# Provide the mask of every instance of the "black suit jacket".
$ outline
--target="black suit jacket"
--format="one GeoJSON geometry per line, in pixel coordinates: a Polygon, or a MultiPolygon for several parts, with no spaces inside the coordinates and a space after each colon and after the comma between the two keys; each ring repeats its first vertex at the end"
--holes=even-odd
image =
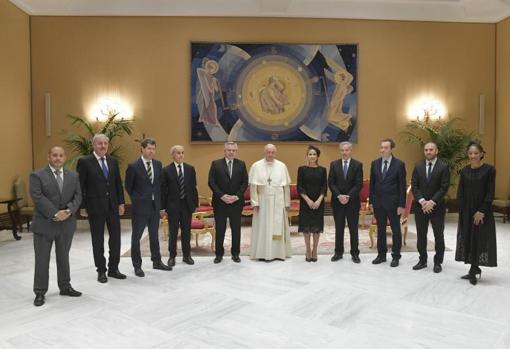
{"type": "Polygon", "coordinates": [[[359,205],[359,193],[363,184],[363,168],[362,163],[354,159],[350,160],[346,178],[344,180],[343,167],[343,160],[339,159],[331,162],[328,178],[328,185],[332,193],[331,200],[332,205],[341,205],[337,198],[340,195],[350,195],[349,202],[359,205]]]}
{"type": "Polygon", "coordinates": [[[117,213],[119,205],[125,203],[123,188],[118,164],[116,159],[107,155],[106,160],[109,171],[108,179],[105,177],[101,168],[94,154],[82,157],[78,160],[77,167],[77,171],[79,175],[83,200],[82,201],[81,208],[87,209],[87,212],[90,216],[107,214],[111,210],[117,213]]]}
{"type": "Polygon", "coordinates": [[[419,202],[422,198],[426,200],[433,200],[436,204],[436,208],[444,206],[444,198],[448,191],[450,183],[450,171],[447,163],[439,159],[437,159],[432,171],[430,179],[427,181],[426,174],[427,168],[426,161],[422,161],[416,165],[413,171],[411,182],[412,191],[414,196],[414,204],[419,206],[421,208],[419,202]]]}
{"type": "Polygon", "coordinates": [[[248,185],[248,174],[244,161],[238,159],[234,159],[232,165],[232,178],[229,177],[228,167],[225,158],[224,158],[213,161],[211,165],[208,178],[208,184],[213,193],[212,200],[213,206],[226,205],[220,198],[225,194],[238,196],[239,200],[230,205],[243,206],[244,202],[244,193],[248,185]]]}
{"type": "MultiPolygon", "coordinates": [[[[168,211],[173,210],[179,210],[180,204],[178,174],[174,162],[163,168],[161,179],[161,209],[168,211]]],[[[194,167],[186,163],[183,163],[185,196],[189,209],[193,212],[198,206],[198,197],[196,177],[196,173],[194,167]]]]}
{"type": "Polygon", "coordinates": [[[141,158],[129,164],[126,170],[125,185],[126,190],[130,196],[132,203],[132,212],[136,215],[150,215],[153,211],[153,205],[152,201],[154,200],[154,207],[157,212],[160,212],[161,202],[161,181],[162,165],[160,161],[153,159],[152,163],[153,183],[147,173],[146,167],[141,158]]]}
{"type": "Polygon", "coordinates": [[[393,156],[384,179],[382,177],[382,158],[375,160],[371,163],[370,184],[370,203],[375,207],[381,207],[388,210],[398,209],[396,207],[405,207],[406,201],[406,174],[405,163],[393,156]]]}

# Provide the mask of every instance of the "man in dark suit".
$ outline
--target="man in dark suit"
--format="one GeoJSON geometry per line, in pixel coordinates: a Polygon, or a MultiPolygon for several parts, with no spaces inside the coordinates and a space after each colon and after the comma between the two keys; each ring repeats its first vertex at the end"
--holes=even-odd
{"type": "Polygon", "coordinates": [[[427,236],[429,221],[431,222],[435,240],[434,272],[437,273],[441,272],[445,248],[444,235],[444,223],[446,210],[444,198],[448,191],[450,183],[450,173],[448,164],[437,158],[439,149],[435,143],[431,142],[424,145],[424,153],[426,160],[419,163],[415,166],[412,176],[411,183],[412,190],[414,197],[414,208],[417,231],[417,248],[420,256],[419,261],[412,269],[419,270],[427,267],[427,236]]]}
{"type": "Polygon", "coordinates": [[[97,134],[93,137],[92,144],[94,150],[92,154],[78,159],[77,170],[79,174],[83,198],[80,213],[83,217],[88,217],[91,231],[94,259],[95,264],[98,274],[98,282],[107,283],[107,269],[104,254],[104,228],[106,223],[109,234],[109,247],[108,276],[119,279],[123,279],[127,277],[119,271],[118,267],[120,260],[121,239],[120,218],[124,213],[124,193],[118,164],[115,158],[108,155],[109,138],[103,134],[97,134]]]}
{"type": "Polygon", "coordinates": [[[392,258],[391,267],[397,267],[399,263],[402,240],[400,221],[400,216],[404,211],[406,199],[406,171],[404,162],[391,155],[396,143],[391,139],[383,139],[380,144],[380,150],[381,158],[373,161],[371,165],[370,182],[370,201],[377,223],[377,240],[378,256],[371,262],[374,264],[379,264],[386,261],[387,246],[386,237],[386,229],[387,221],[389,220],[392,232],[392,258]]]}
{"type": "Polygon", "coordinates": [[[33,235],[33,239],[35,255],[35,272],[33,289],[35,294],[34,305],[39,307],[45,303],[45,294],[48,289],[50,255],[53,243],[55,242],[58,282],[61,295],[78,297],[82,294],[72,288],[70,282],[69,253],[74,233],[76,229],[76,214],[82,200],[78,173],[63,168],[65,157],[64,149],[60,147],[52,147],[48,154],[49,165],[30,174],[30,194],[34,203],[34,213],[31,228],[33,235]]]}
{"type": "Polygon", "coordinates": [[[159,231],[161,199],[161,179],[162,166],[161,162],[154,159],[156,151],[156,142],[152,139],[144,139],[141,143],[141,157],[128,165],[126,172],[125,183],[126,190],[130,196],[132,204],[132,221],[131,257],[136,276],[144,277],[145,275],[141,267],[142,261],[140,250],[140,239],[146,227],[148,227],[150,244],[151,258],[154,269],[165,270],[172,270],[172,268],[164,264],[161,259],[158,231],[159,231]]]}
{"type": "Polygon", "coordinates": [[[335,254],[330,260],[334,262],[343,258],[344,248],[344,238],[345,220],[347,220],[350,236],[350,249],[351,257],[354,263],[360,263],[359,252],[359,247],[358,228],[360,204],[359,193],[362,187],[363,181],[363,172],[362,163],[356,160],[351,158],[352,152],[352,145],[349,141],[340,143],[341,159],[331,162],[328,179],[328,184],[332,194],[331,201],[335,223],[335,254]]]}
{"type": "Polygon", "coordinates": [[[181,230],[181,244],[183,255],[183,262],[189,265],[193,265],[194,261],[191,257],[191,247],[190,242],[192,214],[198,205],[198,197],[196,175],[194,167],[184,162],[184,147],[180,145],[174,145],[171,149],[171,154],[173,158],[174,162],[164,168],[161,180],[161,214],[167,215],[169,224],[169,247],[170,257],[167,264],[171,267],[175,266],[175,260],[177,253],[177,239],[179,226],[181,230]]]}
{"type": "Polygon", "coordinates": [[[232,245],[231,250],[232,260],[237,263],[241,261],[239,256],[240,252],[241,228],[241,216],[244,203],[244,193],[248,184],[248,176],[246,167],[244,162],[235,158],[239,147],[235,142],[227,142],[224,146],[224,158],[212,162],[211,165],[208,178],[208,184],[213,193],[212,202],[214,213],[216,232],[216,239],[215,243],[216,249],[216,256],[214,260],[216,264],[221,262],[224,254],[224,239],[225,235],[227,218],[229,219],[232,237],[232,245]]]}

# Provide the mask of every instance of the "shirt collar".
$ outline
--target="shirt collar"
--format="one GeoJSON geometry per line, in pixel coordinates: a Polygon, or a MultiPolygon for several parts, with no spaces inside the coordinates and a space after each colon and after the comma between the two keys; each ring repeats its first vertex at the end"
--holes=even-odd
{"type": "MultiPolygon", "coordinates": [[[[101,161],[101,156],[99,156],[96,152],[95,154],[95,150],[93,153],[95,157],[98,161],[101,161]]],[[[104,156],[104,157],[106,161],[106,153],[104,156]]]]}
{"type": "Polygon", "coordinates": [[[428,167],[428,163],[430,162],[432,163],[432,167],[436,165],[435,164],[437,161],[437,157],[436,157],[431,161],[429,160],[425,160],[428,167]]]}
{"type": "Polygon", "coordinates": [[[387,160],[388,162],[388,166],[390,164],[392,160],[392,156],[391,156],[387,159],[381,158],[384,165],[384,161],[387,160]]]}
{"type": "MultiPolygon", "coordinates": [[[[58,170],[50,165],[48,165],[53,174],[55,174],[55,170],[56,171],[58,170]]],[[[63,174],[63,169],[62,167],[59,171],[63,174]]]]}
{"type": "Polygon", "coordinates": [[[228,166],[228,162],[231,161],[232,161],[233,164],[234,159],[230,160],[227,158],[225,158],[225,161],[228,166]]]}
{"type": "Polygon", "coordinates": [[[152,163],[152,158],[151,160],[147,159],[146,159],[142,156],[141,155],[142,162],[145,164],[148,162],[152,163]]]}

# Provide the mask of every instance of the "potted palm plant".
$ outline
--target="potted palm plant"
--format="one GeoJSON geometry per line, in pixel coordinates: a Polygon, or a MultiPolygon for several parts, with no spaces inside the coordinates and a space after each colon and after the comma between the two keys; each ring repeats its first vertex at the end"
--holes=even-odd
{"type": "Polygon", "coordinates": [[[122,160],[122,151],[121,146],[115,145],[115,141],[125,135],[131,135],[133,131],[133,121],[119,117],[119,113],[115,111],[108,112],[106,121],[94,124],[81,117],[70,114],[65,116],[71,120],[71,126],[76,125],[81,130],[85,130],[85,135],[73,132],[68,135],[63,142],[71,149],[71,155],[68,160],[68,164],[75,165],[79,157],[86,155],[91,154],[93,150],[91,141],[94,135],[100,133],[104,134],[109,137],[110,145],[109,155],[116,158],[120,163],[122,160]]]}
{"type": "Polygon", "coordinates": [[[456,186],[460,170],[467,164],[467,157],[465,149],[470,140],[474,137],[474,132],[469,132],[462,128],[457,127],[457,124],[463,120],[459,118],[452,118],[448,120],[437,120],[433,121],[427,118],[424,120],[412,120],[406,126],[406,130],[399,133],[405,142],[412,144],[416,144],[422,148],[426,143],[431,141],[437,144],[439,149],[438,157],[447,163],[449,167],[451,175],[451,180],[450,187],[456,186]]]}

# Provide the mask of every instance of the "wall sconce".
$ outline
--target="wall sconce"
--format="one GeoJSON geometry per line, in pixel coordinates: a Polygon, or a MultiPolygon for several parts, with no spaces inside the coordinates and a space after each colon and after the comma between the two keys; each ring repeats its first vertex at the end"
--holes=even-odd
{"type": "Polygon", "coordinates": [[[433,98],[422,98],[412,103],[408,113],[410,118],[426,122],[437,120],[447,116],[446,109],[442,103],[437,100],[433,98]]]}
{"type": "Polygon", "coordinates": [[[90,113],[91,118],[95,121],[100,122],[106,121],[112,115],[116,114],[119,118],[129,120],[133,118],[133,112],[131,107],[125,102],[119,98],[115,97],[103,97],[98,100],[92,107],[90,113]]]}

